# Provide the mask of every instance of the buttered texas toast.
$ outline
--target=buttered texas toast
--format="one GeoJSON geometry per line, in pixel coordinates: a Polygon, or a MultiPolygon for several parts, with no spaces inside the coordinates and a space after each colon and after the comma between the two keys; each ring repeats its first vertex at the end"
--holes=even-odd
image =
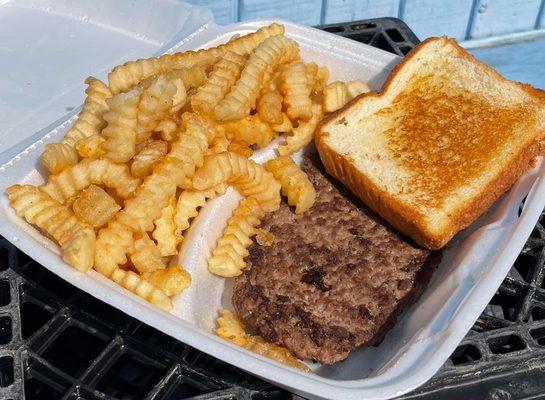
{"type": "Polygon", "coordinates": [[[495,71],[477,60],[450,38],[433,38],[424,42],[393,70],[381,93],[362,95],[324,121],[316,133],[317,148],[328,172],[340,180],[368,205],[394,226],[424,247],[435,249],[443,247],[456,233],[470,224],[496,201],[530,165],[532,160],[543,151],[541,142],[545,134],[545,93],[530,86],[506,80],[495,71]]]}

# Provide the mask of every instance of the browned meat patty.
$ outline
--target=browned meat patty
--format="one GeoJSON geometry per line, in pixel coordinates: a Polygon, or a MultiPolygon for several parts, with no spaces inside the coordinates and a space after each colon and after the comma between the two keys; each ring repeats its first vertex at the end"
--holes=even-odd
{"type": "Polygon", "coordinates": [[[309,359],[329,364],[345,359],[356,346],[378,344],[395,322],[398,312],[411,303],[427,284],[440,255],[420,248],[399,234],[342,188],[337,187],[325,173],[317,158],[305,160],[303,167],[317,190],[316,204],[303,215],[297,215],[284,203],[278,211],[268,215],[260,226],[275,236],[274,244],[268,247],[254,243],[250,249],[247,269],[236,281],[232,301],[237,312],[246,325],[270,341],[286,347],[303,359],[309,359]]]}

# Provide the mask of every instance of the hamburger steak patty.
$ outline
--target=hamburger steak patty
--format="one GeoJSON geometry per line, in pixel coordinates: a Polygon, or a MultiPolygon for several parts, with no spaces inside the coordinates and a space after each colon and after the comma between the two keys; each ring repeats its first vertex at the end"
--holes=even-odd
{"type": "Polygon", "coordinates": [[[279,210],[266,216],[261,227],[275,235],[274,243],[267,247],[254,243],[249,250],[248,267],[236,280],[232,301],[235,309],[245,324],[268,340],[288,348],[298,357],[328,364],[345,359],[351,350],[360,345],[375,345],[381,342],[385,334],[394,324],[398,313],[413,301],[429,281],[432,272],[440,259],[439,253],[421,249],[399,234],[342,188],[338,187],[325,174],[316,156],[305,160],[303,166],[317,192],[316,204],[302,215],[297,215],[284,203],[279,210]]]}

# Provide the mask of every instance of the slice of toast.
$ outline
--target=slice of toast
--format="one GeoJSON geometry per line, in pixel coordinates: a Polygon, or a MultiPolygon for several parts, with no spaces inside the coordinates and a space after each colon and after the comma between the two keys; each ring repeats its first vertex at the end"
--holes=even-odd
{"type": "Polygon", "coordinates": [[[456,233],[470,224],[490,207],[516,180],[542,151],[545,132],[545,93],[528,85],[507,81],[493,69],[480,62],[458,45],[454,39],[432,38],[417,46],[394,70],[380,92],[361,95],[323,121],[316,132],[316,144],[327,171],[340,180],[369,206],[395,227],[424,247],[435,249],[443,247],[456,233]]]}

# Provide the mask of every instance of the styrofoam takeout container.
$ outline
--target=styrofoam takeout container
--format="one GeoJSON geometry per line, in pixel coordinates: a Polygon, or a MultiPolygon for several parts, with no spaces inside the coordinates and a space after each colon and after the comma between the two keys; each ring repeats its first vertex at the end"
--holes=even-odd
{"type": "MultiPolygon", "coordinates": [[[[187,237],[180,255],[180,261],[192,274],[193,282],[191,287],[175,299],[173,312],[167,313],[153,306],[92,271],[86,274],[77,272],[61,261],[57,246],[11,212],[6,195],[2,194],[0,212],[0,233],[22,250],[56,274],[85,291],[160,330],[200,350],[304,396],[333,399],[386,399],[408,392],[427,381],[447,359],[489,301],[507,273],[530,233],[545,204],[544,164],[540,161],[537,166],[526,172],[509,192],[487,214],[452,241],[430,283],[419,301],[406,312],[378,347],[357,349],[346,361],[330,366],[313,365],[311,373],[301,372],[228,343],[211,333],[219,308],[230,308],[231,281],[208,274],[206,259],[240,196],[232,190],[222,197],[212,200],[201,212],[187,237]],[[524,206],[519,210],[521,202],[527,194],[524,206]]],[[[303,58],[328,66],[332,74],[331,79],[362,79],[378,90],[393,66],[400,61],[398,57],[356,42],[311,28],[285,22],[287,35],[300,42],[303,58]]],[[[38,159],[46,143],[57,141],[65,134],[76,118],[72,116],[66,120],[38,132],[29,144],[18,145],[0,159],[0,191],[16,182],[36,184],[43,182],[38,159]]],[[[171,51],[208,47],[223,43],[235,34],[245,34],[271,22],[266,20],[222,26],[207,24],[185,41],[173,47],[171,51]]],[[[254,158],[261,162],[271,157],[274,151],[270,148],[255,153],[254,158]]]]}

